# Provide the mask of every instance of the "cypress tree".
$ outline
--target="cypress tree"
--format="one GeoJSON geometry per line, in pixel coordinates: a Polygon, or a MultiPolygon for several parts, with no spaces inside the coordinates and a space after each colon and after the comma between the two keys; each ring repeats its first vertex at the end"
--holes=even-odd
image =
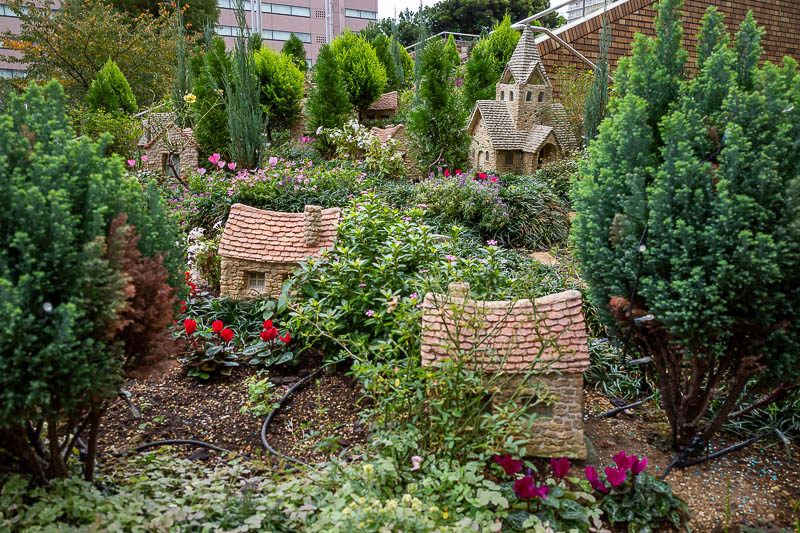
{"type": "Polygon", "coordinates": [[[336,59],[336,55],[329,45],[325,44],[320,49],[316,64],[313,69],[313,83],[306,108],[309,119],[309,127],[315,131],[320,127],[327,128],[341,128],[352,110],[350,105],[346,88],[341,71],[336,59]]]}
{"type": "Polygon", "coordinates": [[[135,113],[137,109],[136,101],[132,91],[125,77],[113,60],[109,59],[98,73],[87,92],[86,99],[87,104],[92,111],[101,110],[111,113],[135,113]]]}
{"type": "Polygon", "coordinates": [[[360,121],[366,108],[380,96],[386,85],[387,79],[386,72],[374,49],[363,37],[347,29],[331,43],[331,48],[336,55],[336,60],[340,67],[351,105],[358,111],[360,121]]]}
{"type": "Polygon", "coordinates": [[[461,64],[460,57],[455,41],[454,37],[451,33],[448,38],[447,43],[445,49],[445,53],[447,57],[451,62],[454,66],[454,68],[458,68],[461,64]]]}
{"type": "Polygon", "coordinates": [[[254,55],[256,71],[261,87],[260,100],[261,106],[266,115],[270,117],[267,127],[268,140],[272,142],[272,133],[274,129],[290,127],[300,113],[300,103],[302,99],[304,90],[304,76],[290,55],[275,52],[268,47],[264,47],[254,55]]]}
{"type": "Polygon", "coordinates": [[[584,135],[587,143],[596,137],[600,124],[605,116],[608,99],[608,79],[609,73],[607,57],[611,36],[607,18],[604,15],[601,35],[600,50],[592,82],[586,102],[584,125],[584,135]]]}
{"type": "Polygon", "coordinates": [[[293,33],[290,34],[290,39],[286,41],[281,51],[283,53],[292,58],[292,60],[299,70],[303,73],[307,72],[308,67],[305,47],[300,39],[293,33]]]}

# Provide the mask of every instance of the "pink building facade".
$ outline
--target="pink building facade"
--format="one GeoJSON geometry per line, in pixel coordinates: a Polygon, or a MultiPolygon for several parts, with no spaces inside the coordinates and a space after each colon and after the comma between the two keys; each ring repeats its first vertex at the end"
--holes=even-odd
{"type": "MultiPolygon", "coordinates": [[[[7,31],[18,32],[20,28],[20,22],[18,16],[7,6],[0,0],[0,33],[7,31]]],[[[25,65],[8,63],[4,61],[0,61],[0,78],[5,78],[20,77],[24,75],[25,65]]],[[[18,52],[4,48],[0,43],[0,55],[5,56],[13,56],[18,57],[21,55],[18,52]]]]}
{"type": "MultiPolygon", "coordinates": [[[[329,42],[346,28],[356,31],[363,29],[371,22],[377,22],[378,0],[244,0],[247,21],[251,31],[261,33],[265,43],[275,50],[280,51],[293,32],[304,43],[309,62],[313,64],[322,45],[329,42]]],[[[234,12],[235,0],[218,0],[220,15],[216,30],[232,48],[235,35],[238,30],[234,12]]]]}

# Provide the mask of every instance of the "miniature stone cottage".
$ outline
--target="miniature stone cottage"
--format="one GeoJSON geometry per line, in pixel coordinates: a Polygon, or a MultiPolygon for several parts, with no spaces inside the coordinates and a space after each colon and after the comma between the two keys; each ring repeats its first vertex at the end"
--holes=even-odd
{"type": "Polygon", "coordinates": [[[418,157],[406,132],[406,127],[402,124],[397,125],[389,125],[384,128],[372,127],[369,132],[373,136],[377,137],[382,143],[386,143],[390,140],[396,141],[402,157],[407,178],[418,179],[425,177],[418,163],[418,157]]]}
{"type": "Polygon", "coordinates": [[[219,251],[221,258],[221,295],[237,299],[263,297],[275,299],[280,296],[283,283],[299,262],[308,258],[319,256],[322,251],[333,246],[341,213],[339,208],[323,209],[317,206],[305,206],[304,213],[293,213],[266,211],[239,204],[233,204],[220,242],[219,251]]]}
{"type": "Polygon", "coordinates": [[[421,352],[423,366],[433,366],[460,355],[469,357],[463,364],[476,371],[488,373],[503,372],[508,380],[500,380],[504,388],[495,395],[494,402],[510,398],[512,392],[522,385],[532,393],[523,397],[526,407],[538,415],[531,432],[524,435],[531,440],[526,454],[545,457],[556,456],[585,459],[587,455],[583,430],[583,373],[589,366],[586,326],[583,315],[581,292],[573,290],[549,295],[534,300],[504,301],[479,301],[469,299],[469,284],[452,282],[447,295],[427,293],[423,301],[422,345],[421,352]],[[549,404],[544,398],[553,399],[549,404]]]}
{"type": "Polygon", "coordinates": [[[148,158],[144,164],[146,169],[159,172],[173,176],[198,168],[200,159],[200,149],[195,139],[191,128],[181,128],[174,123],[174,113],[153,113],[142,121],[143,134],[138,144],[142,154],[148,158]]]}
{"type": "Polygon", "coordinates": [[[398,108],[398,91],[392,91],[383,94],[374,102],[368,107],[365,113],[366,118],[375,120],[378,119],[392,118],[397,116],[398,108]]]}
{"type": "Polygon", "coordinates": [[[566,152],[575,149],[578,143],[570,125],[563,105],[553,102],[553,88],[546,73],[536,46],[534,33],[527,25],[496,87],[496,96],[494,100],[478,100],[468,122],[468,131],[472,138],[469,154],[469,163],[474,168],[490,172],[529,173],[543,165],[558,159],[566,152]]]}

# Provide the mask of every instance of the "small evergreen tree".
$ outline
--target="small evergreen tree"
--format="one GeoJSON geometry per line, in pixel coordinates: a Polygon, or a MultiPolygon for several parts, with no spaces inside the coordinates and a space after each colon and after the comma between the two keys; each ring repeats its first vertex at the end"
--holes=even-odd
{"type": "Polygon", "coordinates": [[[607,55],[611,38],[610,29],[607,19],[604,15],[601,34],[600,49],[592,82],[586,101],[584,124],[584,136],[587,142],[595,138],[598,132],[599,126],[605,116],[608,102],[608,79],[609,73],[607,55]]]}
{"type": "Polygon", "coordinates": [[[469,58],[465,65],[465,70],[463,92],[463,105],[470,110],[474,107],[476,101],[482,99],[494,99],[495,88],[520,38],[520,33],[511,28],[511,20],[507,14],[500,23],[496,24],[492,33],[481,37],[473,48],[469,58]]]}
{"type": "Polygon", "coordinates": [[[377,56],[373,47],[361,36],[347,29],[331,43],[331,47],[334,52],[345,81],[350,103],[358,111],[359,121],[363,118],[364,111],[380,96],[386,85],[387,78],[386,71],[377,56]]]}
{"type": "Polygon", "coordinates": [[[261,88],[260,106],[269,118],[267,125],[268,140],[272,142],[272,133],[274,129],[287,128],[296,120],[300,112],[300,103],[303,97],[304,87],[304,76],[292,57],[282,52],[278,54],[268,47],[264,47],[255,54],[255,66],[261,88]]]}
{"type": "Polygon", "coordinates": [[[371,42],[378,58],[385,70],[387,78],[385,90],[397,90],[401,88],[404,77],[400,56],[394,52],[392,40],[381,33],[371,42]]]}
{"type": "Polygon", "coordinates": [[[461,64],[460,55],[457,48],[453,34],[450,34],[447,40],[447,43],[445,49],[445,53],[447,57],[451,62],[454,66],[454,68],[458,68],[461,64]]]}
{"type": "Polygon", "coordinates": [[[175,78],[172,96],[172,104],[175,111],[176,118],[176,122],[182,129],[191,126],[191,108],[189,103],[185,98],[189,92],[192,85],[191,74],[188,61],[187,52],[188,46],[183,14],[183,10],[179,10],[176,19],[176,39],[177,59],[175,67],[175,78]]]}
{"type": "Polygon", "coordinates": [[[230,138],[224,93],[225,81],[232,69],[231,55],[226,51],[225,42],[221,37],[210,35],[204,52],[194,55],[189,62],[193,81],[192,92],[196,99],[191,107],[195,124],[194,133],[195,138],[206,153],[220,152],[226,159],[230,159],[230,138]]]}
{"type": "Polygon", "coordinates": [[[92,111],[101,110],[111,113],[135,113],[137,109],[136,101],[130,86],[125,77],[113,60],[108,59],[103,68],[98,72],[87,93],[86,98],[87,104],[92,111]]]}
{"type": "Polygon", "coordinates": [[[663,0],[658,5],[657,38],[637,37],[631,57],[623,62],[616,76],[618,96],[609,103],[611,114],[601,125],[575,193],[574,245],[592,300],[609,324],[616,324],[653,363],[647,370],[658,385],[660,402],[669,418],[674,446],[695,449],[713,436],[742,401],[746,386],[751,394],[760,395],[798,379],[799,370],[797,344],[800,339],[800,187],[797,148],[800,143],[800,79],[796,61],[787,57],[779,67],[768,63],[758,70],[759,34],[750,14],[742,24],[732,48],[718,12],[710,7],[704,18],[698,45],[698,76],[688,83],[680,79],[687,52],[680,47],[679,1],[663,0]],[[708,408],[716,397],[721,397],[713,415],[708,408]]]}
{"type": "Polygon", "coordinates": [[[410,112],[408,128],[419,148],[424,162],[429,165],[436,163],[454,168],[461,166],[465,160],[469,139],[465,128],[467,115],[458,104],[452,77],[454,66],[445,54],[446,40],[437,38],[428,42],[419,59],[421,76],[420,86],[414,107],[410,112]]]}
{"type": "Polygon", "coordinates": [[[308,67],[305,47],[302,41],[293,33],[290,34],[290,39],[286,41],[281,51],[284,54],[290,57],[298,69],[303,73],[307,72],[308,67]]]}
{"type": "Polygon", "coordinates": [[[514,51],[521,36],[520,32],[512,28],[510,16],[506,14],[501,22],[495,25],[492,32],[489,36],[487,43],[497,77],[499,78],[514,51]]]}
{"type": "Polygon", "coordinates": [[[352,110],[348,97],[346,86],[334,52],[328,44],[321,47],[313,73],[313,83],[306,108],[309,119],[309,127],[314,131],[321,127],[326,128],[341,128],[352,110]]]}

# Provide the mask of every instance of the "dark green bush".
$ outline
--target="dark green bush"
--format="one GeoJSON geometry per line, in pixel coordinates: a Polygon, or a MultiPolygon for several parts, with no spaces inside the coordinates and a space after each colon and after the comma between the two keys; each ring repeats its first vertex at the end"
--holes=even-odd
{"type": "Polygon", "coordinates": [[[107,133],[114,139],[106,145],[106,155],[116,154],[127,160],[135,158],[138,142],[142,134],[142,128],[141,121],[124,114],[116,113],[110,113],[101,109],[93,110],[82,108],[74,108],[69,112],[73,128],[78,135],[84,135],[95,141],[99,140],[102,134],[107,133]]]}
{"type": "Polygon", "coordinates": [[[102,110],[112,114],[119,113],[133,114],[137,111],[136,99],[125,77],[113,60],[109,59],[93,80],[86,95],[86,103],[92,111],[102,110]]]}

